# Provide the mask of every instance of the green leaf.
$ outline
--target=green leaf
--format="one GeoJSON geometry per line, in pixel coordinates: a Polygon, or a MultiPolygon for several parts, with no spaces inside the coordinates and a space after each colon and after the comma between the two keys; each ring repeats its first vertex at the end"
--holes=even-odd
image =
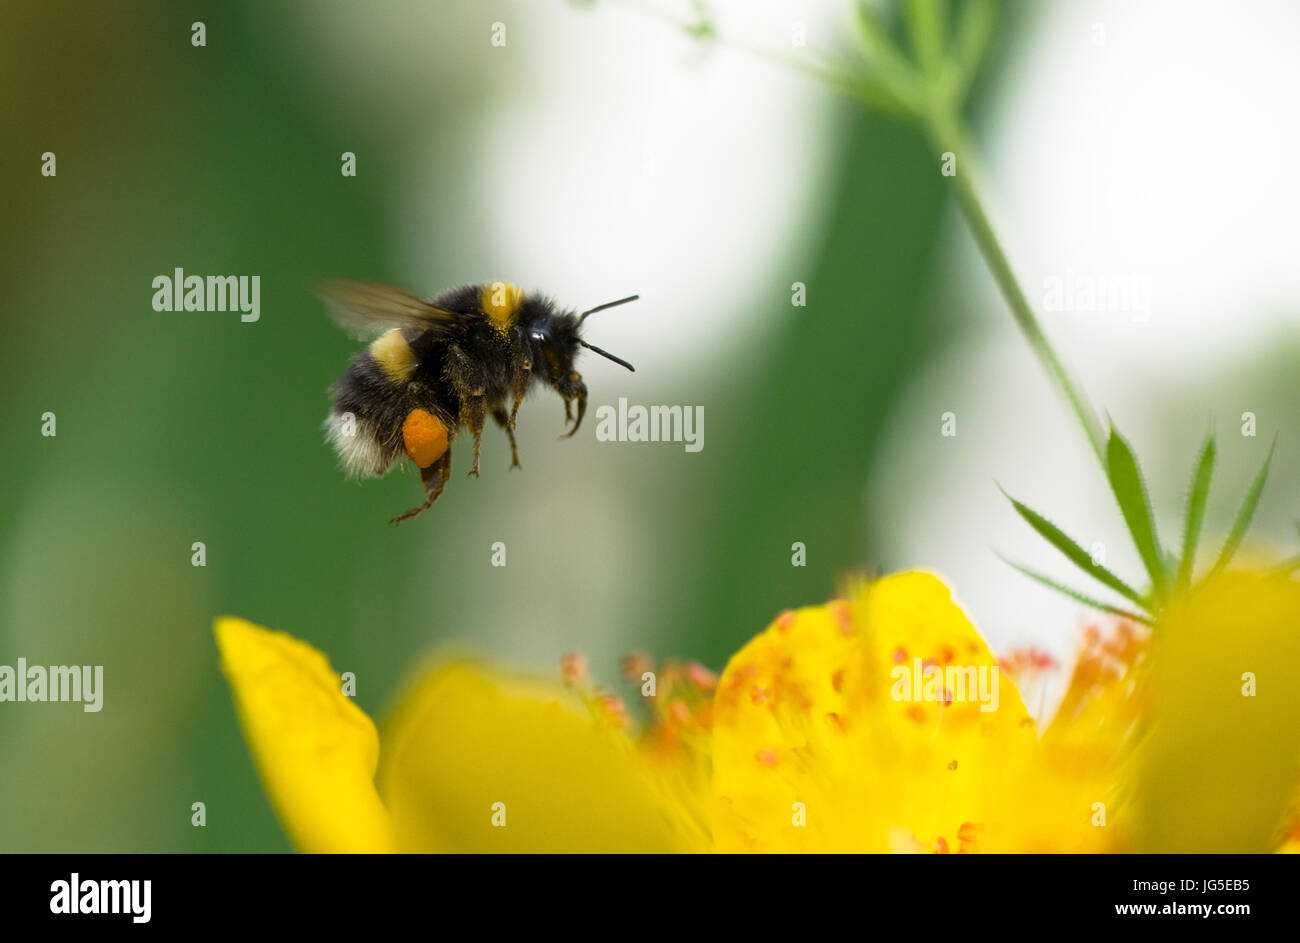
{"type": "Polygon", "coordinates": [[[1112,425],[1106,453],[1108,479],[1136,547],[1151,578],[1157,602],[1162,602],[1168,596],[1168,577],[1163,553],[1160,547],[1146,489],[1138,464],[1130,447],[1112,425]]]}
{"type": "Polygon", "coordinates": [[[906,62],[900,55],[893,39],[876,12],[866,0],[859,0],[856,9],[856,34],[870,65],[874,68],[893,71],[906,71],[908,67],[906,62]]]}
{"type": "Polygon", "coordinates": [[[957,86],[955,92],[958,103],[965,97],[979,69],[992,34],[996,16],[993,0],[968,0],[961,6],[952,55],[957,71],[957,86]]]}
{"type": "Polygon", "coordinates": [[[859,0],[856,9],[856,35],[866,57],[872,77],[863,82],[857,97],[871,108],[913,119],[918,115],[924,98],[924,89],[915,69],[902,55],[894,39],[874,8],[865,0],[859,0]]]}
{"type": "Polygon", "coordinates": [[[917,113],[917,105],[895,85],[869,78],[855,80],[851,86],[846,87],[846,92],[874,111],[901,119],[913,120],[917,113]]]}
{"type": "Polygon", "coordinates": [[[1013,498],[1004,491],[1005,495],[1019,514],[1042,536],[1072,562],[1090,576],[1144,608],[1149,608],[1149,601],[1106,568],[1093,562],[1091,555],[1050,521],[1035,511],[1013,498]]]}
{"type": "Polygon", "coordinates": [[[904,8],[906,25],[916,58],[923,71],[932,78],[940,77],[945,61],[946,6],[943,0],[906,0],[904,8]]]}
{"type": "Polygon", "coordinates": [[[1149,625],[1153,624],[1153,620],[1148,616],[1106,603],[1064,585],[1036,571],[1007,559],[999,555],[1000,559],[1030,578],[1066,596],[1091,608],[1117,615],[1138,622],[1149,625]]]}
{"type": "Polygon", "coordinates": [[[872,5],[864,0],[859,0],[856,11],[856,34],[871,67],[877,71],[895,76],[911,75],[914,70],[900,52],[896,42],[872,5]]]}
{"type": "Polygon", "coordinates": [[[1228,537],[1210,573],[1217,573],[1227,566],[1240,544],[1249,526],[1266,481],[1276,443],[1275,437],[1265,461],[1249,489],[1240,508],[1228,537]]]}
{"type": "Polygon", "coordinates": [[[1192,487],[1187,504],[1183,537],[1181,561],[1178,568],[1176,584],[1179,592],[1185,592],[1189,587],[1194,564],[1196,550],[1202,527],[1216,453],[1215,439],[1212,431],[1207,438],[1199,455],[1193,476],[1192,487]]]}

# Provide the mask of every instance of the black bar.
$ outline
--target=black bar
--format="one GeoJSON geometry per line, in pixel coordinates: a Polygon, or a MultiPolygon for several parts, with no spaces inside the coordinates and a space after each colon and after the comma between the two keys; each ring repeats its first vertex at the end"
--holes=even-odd
{"type": "Polygon", "coordinates": [[[809,933],[845,918],[862,928],[899,922],[939,933],[980,926],[1048,930],[1132,925],[1181,932],[1196,925],[1229,932],[1252,924],[1278,926],[1293,918],[1297,868],[1291,856],[858,856],[823,858],[705,856],[649,861],[636,855],[598,861],[577,857],[546,863],[527,857],[467,857],[453,862],[415,856],[372,857],[117,855],[8,855],[8,880],[0,881],[0,914],[7,931],[26,926],[94,930],[111,925],[129,932],[197,927],[205,930],[373,928],[412,920],[435,934],[454,913],[482,926],[498,928],[511,915],[537,929],[558,923],[577,929],[609,905],[652,933],[671,931],[662,921],[686,921],[697,906],[734,926],[758,918],[750,932],[764,933],[763,911],[770,907],[807,926],[809,933]],[[98,902],[103,884],[85,897],[88,881],[150,881],[148,921],[143,922],[143,882],[128,899],[120,883],[106,889],[121,898],[119,914],[53,913],[63,881],[70,891],[74,872],[84,900],[98,902]]]}

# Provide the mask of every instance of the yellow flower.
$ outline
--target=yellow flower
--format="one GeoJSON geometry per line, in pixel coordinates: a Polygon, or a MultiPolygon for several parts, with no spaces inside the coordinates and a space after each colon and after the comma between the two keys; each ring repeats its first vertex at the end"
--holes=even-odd
{"type": "Polygon", "coordinates": [[[996,660],[938,577],[910,571],[881,579],[829,603],[782,614],[732,658],[719,679],[698,665],[630,658],[625,667],[651,711],[636,731],[618,700],[585,685],[581,658],[565,659],[567,684],[507,674],[466,660],[434,665],[401,698],[378,737],[372,723],[349,701],[323,656],[304,643],[233,618],[217,620],[217,640],[242,724],[272,803],[292,840],[303,851],[1113,851],[1197,848],[1273,849],[1300,835],[1287,809],[1300,752],[1300,710],[1289,694],[1300,680],[1300,660],[1293,658],[1300,584],[1284,579],[1225,573],[1194,589],[1151,634],[1122,622],[1110,635],[1090,631],[1056,717],[1040,734],[1008,672],[1017,666],[996,660]],[[1245,673],[1255,674],[1259,689],[1243,696],[1245,673]]]}
{"type": "Polygon", "coordinates": [[[249,746],[272,801],[291,839],[302,850],[312,852],[388,851],[394,847],[391,822],[372,784],[379,753],[378,735],[371,720],[341,693],[341,682],[321,653],[284,633],[270,632],[239,619],[223,618],[215,626],[223,666],[249,746]]]}
{"type": "Polygon", "coordinates": [[[402,699],[385,726],[382,758],[374,725],[342,692],[341,680],[320,653],[303,642],[231,617],[216,620],[216,639],[246,737],[275,811],[297,848],[310,852],[610,850],[665,851],[689,847],[634,745],[609,723],[595,723],[584,702],[565,687],[486,671],[466,661],[442,665],[429,672],[402,699]]]}
{"type": "Polygon", "coordinates": [[[1300,584],[1276,573],[1229,572],[1207,581],[1169,611],[1153,651],[1150,729],[1142,745],[1134,802],[1143,851],[1202,852],[1262,851],[1300,837],[1300,822],[1294,802],[1282,816],[1296,787],[1300,733],[1300,584]]]}
{"type": "MultiPolygon", "coordinates": [[[[1101,728],[1075,744],[1058,728],[1040,738],[1013,682],[996,671],[1000,666],[938,578],[914,571],[889,577],[859,592],[852,600],[785,614],[731,659],[715,700],[715,840],[721,850],[970,852],[977,851],[1111,850],[1123,846],[1123,829],[1098,817],[1096,803],[1112,803],[1122,734],[1101,728]],[[966,697],[946,686],[935,700],[907,698],[894,679],[898,670],[919,664],[966,675],[966,697]],[[980,673],[998,678],[995,700],[970,697],[970,679],[980,673]]],[[[1080,699],[1128,703],[1117,681],[1128,673],[1129,662],[1117,658],[1113,676],[1095,678],[1080,699]]],[[[1138,650],[1122,653],[1135,662],[1138,650]]]]}

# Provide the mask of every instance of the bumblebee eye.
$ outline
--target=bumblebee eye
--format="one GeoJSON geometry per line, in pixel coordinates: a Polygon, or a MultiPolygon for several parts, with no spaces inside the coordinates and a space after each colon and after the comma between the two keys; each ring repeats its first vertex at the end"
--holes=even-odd
{"type": "Polygon", "coordinates": [[[532,331],[529,338],[537,347],[542,359],[545,363],[549,376],[552,380],[559,379],[564,369],[554,345],[552,337],[542,331],[532,331]]]}

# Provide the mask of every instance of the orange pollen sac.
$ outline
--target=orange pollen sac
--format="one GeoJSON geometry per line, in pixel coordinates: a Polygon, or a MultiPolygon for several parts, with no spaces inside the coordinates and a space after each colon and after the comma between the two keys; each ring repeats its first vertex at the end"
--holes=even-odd
{"type": "Polygon", "coordinates": [[[436,417],[423,409],[415,409],[410,412],[404,421],[402,429],[405,449],[412,461],[421,469],[427,468],[442,457],[448,448],[447,427],[436,417]]]}

